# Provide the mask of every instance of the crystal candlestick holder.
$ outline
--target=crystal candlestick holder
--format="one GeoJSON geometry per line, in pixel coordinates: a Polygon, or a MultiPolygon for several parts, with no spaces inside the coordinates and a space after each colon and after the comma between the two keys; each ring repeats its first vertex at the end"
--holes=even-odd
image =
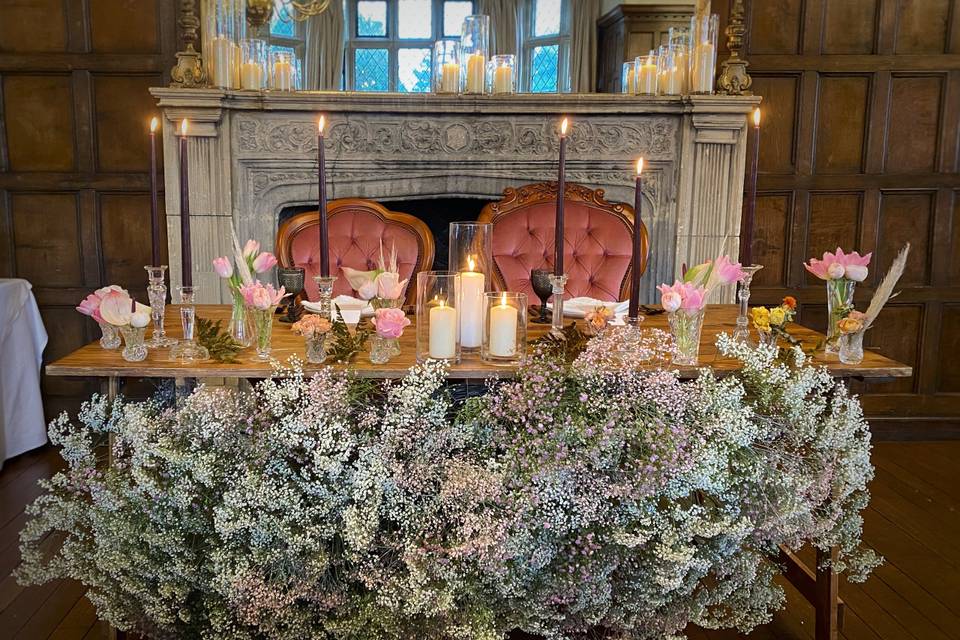
{"type": "Polygon", "coordinates": [[[314,276],[313,279],[316,285],[318,292],[318,296],[319,313],[323,318],[332,319],[332,295],[336,277],[332,276],[314,276]]]}
{"type": "Polygon", "coordinates": [[[165,283],[165,272],[168,267],[164,266],[144,266],[148,274],[148,284],[147,291],[151,309],[151,317],[153,325],[153,331],[150,340],[146,342],[148,348],[160,348],[172,346],[177,341],[165,335],[164,321],[167,290],[165,283]]]}
{"type": "Polygon", "coordinates": [[[553,301],[551,331],[561,333],[563,329],[563,297],[568,276],[566,274],[562,275],[554,275],[549,276],[552,287],[553,301]]]}
{"type": "Polygon", "coordinates": [[[195,338],[196,320],[196,311],[195,307],[196,295],[199,287],[191,286],[179,286],[178,290],[180,301],[180,311],[183,334],[183,340],[178,342],[171,350],[170,359],[176,361],[194,361],[205,360],[209,358],[209,353],[207,349],[197,343],[195,338]]]}
{"type": "Polygon", "coordinates": [[[742,268],[743,276],[740,282],[738,294],[739,310],[738,316],[736,322],[736,327],[732,335],[733,340],[749,345],[753,344],[749,329],[748,314],[748,310],[751,282],[756,272],[763,268],[762,265],[751,265],[742,268]]]}

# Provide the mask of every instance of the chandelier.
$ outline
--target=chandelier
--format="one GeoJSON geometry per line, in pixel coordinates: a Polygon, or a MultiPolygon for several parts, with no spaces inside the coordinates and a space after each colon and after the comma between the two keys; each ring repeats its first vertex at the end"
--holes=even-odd
{"type": "Polygon", "coordinates": [[[276,9],[280,19],[286,22],[293,21],[301,22],[311,17],[319,15],[329,7],[331,0],[247,0],[246,18],[249,25],[256,30],[270,21],[276,9]]]}

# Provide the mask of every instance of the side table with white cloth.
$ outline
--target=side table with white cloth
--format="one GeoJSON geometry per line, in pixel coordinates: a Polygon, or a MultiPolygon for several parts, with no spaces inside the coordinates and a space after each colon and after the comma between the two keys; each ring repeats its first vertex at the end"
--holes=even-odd
{"type": "Polygon", "coordinates": [[[47,336],[30,283],[22,279],[0,279],[0,468],[4,461],[30,450],[44,445],[47,441],[46,426],[41,394],[40,378],[43,351],[47,343],[47,336]]]}

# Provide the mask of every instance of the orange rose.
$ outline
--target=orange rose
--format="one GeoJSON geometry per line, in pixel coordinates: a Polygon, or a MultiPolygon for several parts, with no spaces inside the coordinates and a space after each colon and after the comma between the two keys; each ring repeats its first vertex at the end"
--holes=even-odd
{"type": "Polygon", "coordinates": [[[795,309],[797,305],[796,299],[792,296],[787,296],[783,298],[783,305],[788,307],[791,309],[795,309]]]}

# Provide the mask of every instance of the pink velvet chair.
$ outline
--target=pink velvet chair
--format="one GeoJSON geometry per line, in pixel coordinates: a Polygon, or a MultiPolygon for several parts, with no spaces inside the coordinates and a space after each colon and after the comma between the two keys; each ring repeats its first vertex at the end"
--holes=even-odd
{"type": "MultiPolygon", "coordinates": [[[[417,272],[431,269],[434,256],[434,238],[425,223],[413,216],[388,210],[376,202],[359,199],[339,199],[328,203],[328,227],[330,268],[331,274],[338,276],[333,295],[354,294],[341,270],[344,266],[361,270],[375,269],[378,262],[381,239],[386,260],[393,246],[396,248],[401,279],[409,279],[406,294],[407,303],[415,302],[417,272]]],[[[309,211],[292,216],[281,225],[277,235],[276,254],[281,267],[304,266],[306,273],[306,295],[309,300],[317,300],[318,293],[312,278],[319,274],[319,220],[317,211],[309,211]]]]}
{"type": "MultiPolygon", "coordinates": [[[[565,187],[565,232],[564,263],[569,277],[566,289],[568,297],[586,296],[607,301],[628,299],[631,266],[634,210],[627,204],[608,202],[603,198],[603,189],[592,190],[582,185],[567,183],[565,187]]],[[[519,188],[506,188],[502,200],[485,205],[478,220],[493,223],[493,259],[496,270],[494,277],[497,289],[528,293],[532,305],[537,301],[530,282],[530,271],[539,268],[552,269],[554,258],[557,182],[525,185],[519,188]]],[[[640,226],[642,249],[641,273],[646,269],[648,253],[648,237],[645,225],[640,226]]]]}

